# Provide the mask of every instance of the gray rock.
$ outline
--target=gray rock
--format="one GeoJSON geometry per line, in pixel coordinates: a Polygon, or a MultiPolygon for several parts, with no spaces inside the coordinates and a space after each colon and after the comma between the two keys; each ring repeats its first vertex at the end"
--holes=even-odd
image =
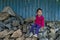
{"type": "Polygon", "coordinates": [[[11,26],[12,28],[11,24],[7,24],[5,25],[10,31],[12,29],[11,26]]]}
{"type": "Polygon", "coordinates": [[[31,22],[35,20],[35,17],[30,17],[32,18],[28,18],[23,21],[30,22],[31,22]]]}
{"type": "Polygon", "coordinates": [[[56,40],[60,40],[60,36],[58,37],[57,38],[56,40]]]}
{"type": "Polygon", "coordinates": [[[15,32],[12,30],[8,32],[7,35],[13,34],[15,32]]]}
{"type": "Polygon", "coordinates": [[[8,39],[11,40],[16,40],[14,39],[8,39]]]}
{"type": "Polygon", "coordinates": [[[37,37],[33,37],[32,40],[37,40],[37,37]]]}
{"type": "Polygon", "coordinates": [[[16,27],[12,27],[12,30],[16,31],[18,28],[16,27]]]}
{"type": "Polygon", "coordinates": [[[0,21],[4,20],[8,18],[9,18],[9,14],[7,12],[4,12],[0,13],[0,21]]]}
{"type": "Polygon", "coordinates": [[[4,29],[5,28],[5,24],[2,22],[0,22],[0,27],[4,29]]]}
{"type": "Polygon", "coordinates": [[[48,40],[48,38],[41,38],[38,40],[48,40]]]}
{"type": "Polygon", "coordinates": [[[7,35],[8,31],[7,30],[3,30],[5,31],[0,32],[0,38],[3,38],[7,35]]]}
{"type": "Polygon", "coordinates": [[[4,38],[3,40],[10,40],[8,38],[4,38]]]}
{"type": "Polygon", "coordinates": [[[12,24],[14,26],[19,26],[20,24],[18,20],[14,20],[12,24]]]}
{"type": "Polygon", "coordinates": [[[2,12],[6,12],[11,15],[14,16],[16,15],[12,9],[10,8],[12,7],[6,6],[8,7],[4,7],[4,10],[3,8],[2,12]]]}
{"type": "Polygon", "coordinates": [[[27,38],[24,40],[32,40],[32,38],[27,38]]]}
{"type": "Polygon", "coordinates": [[[23,24],[23,32],[27,32],[27,25],[23,24]]]}
{"type": "Polygon", "coordinates": [[[0,32],[3,31],[3,28],[0,27],[0,32]]]}
{"type": "Polygon", "coordinates": [[[22,35],[22,33],[20,29],[19,29],[13,33],[11,37],[15,38],[23,36],[22,35]]]}
{"type": "Polygon", "coordinates": [[[24,35],[22,37],[15,39],[18,40],[25,40],[24,35]]]}
{"type": "Polygon", "coordinates": [[[14,17],[9,17],[8,19],[3,22],[6,24],[11,23],[15,20],[17,19],[14,17]]]}

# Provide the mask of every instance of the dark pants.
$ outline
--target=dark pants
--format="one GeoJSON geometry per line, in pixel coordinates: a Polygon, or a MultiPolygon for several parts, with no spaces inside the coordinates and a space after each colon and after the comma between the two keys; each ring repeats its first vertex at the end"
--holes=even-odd
{"type": "Polygon", "coordinates": [[[30,30],[30,32],[34,33],[32,32],[34,32],[34,27],[35,29],[36,27],[35,32],[34,34],[38,34],[39,32],[40,26],[36,24],[32,25],[32,26],[30,30]]]}

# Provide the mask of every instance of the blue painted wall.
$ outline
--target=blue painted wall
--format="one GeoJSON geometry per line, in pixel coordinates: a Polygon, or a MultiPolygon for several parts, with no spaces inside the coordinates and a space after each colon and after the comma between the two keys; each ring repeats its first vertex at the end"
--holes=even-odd
{"type": "Polygon", "coordinates": [[[10,6],[15,12],[16,13],[24,18],[32,17],[36,15],[36,13],[35,13],[37,8],[42,8],[43,10],[43,15],[45,18],[45,20],[50,21],[60,21],[60,5],[59,1],[53,0],[0,0],[0,13],[2,11],[5,6],[10,6]]]}

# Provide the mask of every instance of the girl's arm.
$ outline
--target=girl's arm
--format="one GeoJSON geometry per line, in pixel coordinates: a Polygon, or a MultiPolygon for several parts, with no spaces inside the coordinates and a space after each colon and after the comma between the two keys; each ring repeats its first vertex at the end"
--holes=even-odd
{"type": "Polygon", "coordinates": [[[44,28],[45,22],[44,21],[44,17],[43,17],[41,22],[42,26],[41,24],[42,28],[44,28]]]}

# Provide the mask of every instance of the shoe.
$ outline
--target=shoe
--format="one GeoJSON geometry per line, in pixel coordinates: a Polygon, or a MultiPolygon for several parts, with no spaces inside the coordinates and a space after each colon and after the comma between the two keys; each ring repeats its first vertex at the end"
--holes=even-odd
{"type": "Polygon", "coordinates": [[[38,37],[36,33],[35,35],[32,36],[37,37],[38,37]]]}
{"type": "Polygon", "coordinates": [[[33,33],[31,32],[29,37],[32,37],[33,35],[33,33]]]}

